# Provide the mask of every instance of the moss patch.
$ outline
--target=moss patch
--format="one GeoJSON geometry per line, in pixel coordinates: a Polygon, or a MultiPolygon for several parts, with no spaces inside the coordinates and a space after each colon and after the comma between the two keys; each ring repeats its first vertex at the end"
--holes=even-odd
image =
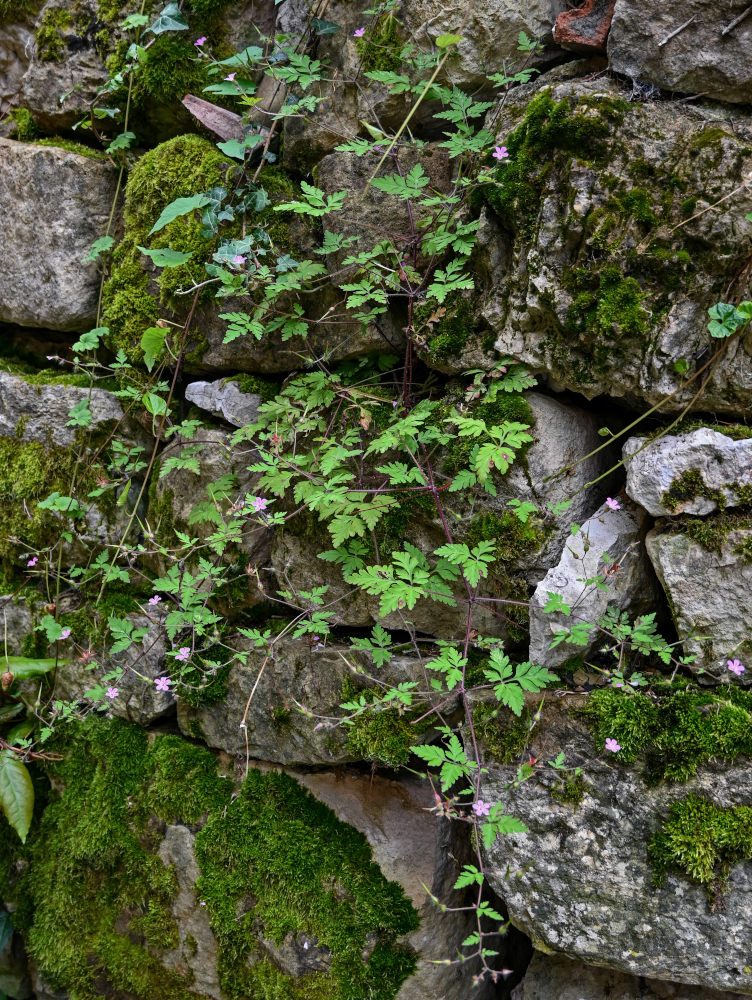
{"type": "MultiPolygon", "coordinates": [[[[698,518],[690,518],[677,521],[674,526],[690,537],[693,541],[709,551],[721,555],[728,542],[729,535],[734,531],[752,531],[752,516],[742,512],[729,512],[716,514],[702,519],[698,518]]],[[[750,546],[750,539],[746,539],[735,545],[734,552],[742,556],[745,561],[752,561],[752,552],[750,546]]]]}
{"type": "Polygon", "coordinates": [[[25,108],[18,108],[10,111],[10,117],[16,123],[10,134],[10,138],[22,142],[31,142],[39,137],[40,131],[33,118],[30,111],[25,108]]]}
{"type": "Polygon", "coordinates": [[[683,781],[695,774],[700,766],[714,759],[732,761],[739,757],[752,757],[752,693],[731,685],[712,692],[703,692],[689,687],[680,691],[669,690],[659,698],[637,692],[630,694],[611,689],[603,689],[592,693],[582,713],[590,724],[598,751],[603,752],[606,738],[615,738],[622,749],[612,757],[627,764],[644,757],[646,782],[656,784],[662,780],[683,781]]]}
{"type": "Polygon", "coordinates": [[[36,140],[35,145],[48,146],[59,148],[81,155],[91,158],[103,160],[108,159],[102,151],[72,140],[58,137],[50,137],[36,140]]]}
{"type": "Polygon", "coordinates": [[[699,497],[705,498],[716,504],[721,512],[726,506],[726,500],[724,494],[720,491],[709,488],[706,484],[699,469],[694,468],[686,471],[671,483],[669,490],[665,491],[661,499],[661,504],[674,514],[681,504],[699,497]]]}
{"type": "Polygon", "coordinates": [[[477,734],[484,744],[487,752],[491,757],[503,764],[518,763],[530,740],[531,730],[531,722],[528,710],[524,709],[519,718],[508,710],[496,705],[481,703],[473,709],[473,723],[477,734]]]}
{"type": "Polygon", "coordinates": [[[677,871],[705,887],[713,908],[722,904],[722,895],[732,866],[744,860],[752,860],[752,807],[721,808],[710,801],[693,794],[672,806],[668,817],[661,830],[650,840],[649,853],[657,884],[661,886],[668,871],[677,871]]]}
{"type": "Polygon", "coordinates": [[[355,43],[361,59],[361,67],[363,71],[388,71],[397,72],[402,69],[400,30],[400,25],[390,11],[371,26],[364,37],[356,39],[355,43]]]}
{"type": "Polygon", "coordinates": [[[174,971],[165,969],[160,956],[180,945],[180,932],[170,910],[177,891],[175,871],[163,865],[158,853],[166,822],[202,826],[194,844],[201,874],[195,892],[203,900],[218,943],[218,967],[223,990],[229,998],[263,997],[267,1000],[352,1000],[364,996],[390,1000],[414,966],[414,957],[395,944],[396,938],[418,926],[415,912],[396,884],[387,882],[373,862],[365,839],[283,774],[252,772],[233,801],[233,782],[218,775],[215,756],[177,736],[158,736],[151,744],[144,730],[120,721],[87,720],[70,728],[56,748],[65,752],[62,760],[49,765],[59,793],[33,829],[26,855],[29,866],[18,887],[18,920],[29,950],[47,980],[81,1000],[107,995],[153,1000],[199,1000],[189,968],[181,962],[174,971]],[[331,952],[331,968],[295,979],[278,970],[259,943],[260,935],[281,946],[287,934],[311,936],[331,952]]]}

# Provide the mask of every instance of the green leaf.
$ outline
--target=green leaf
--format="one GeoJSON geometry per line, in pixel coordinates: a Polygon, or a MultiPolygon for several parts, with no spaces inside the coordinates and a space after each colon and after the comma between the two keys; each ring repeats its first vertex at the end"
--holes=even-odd
{"type": "Polygon", "coordinates": [[[0,805],[8,821],[24,843],[31,823],[34,804],[34,789],[28,770],[12,751],[3,749],[0,753],[0,805]]]}
{"type": "Polygon", "coordinates": [[[157,221],[147,235],[150,235],[161,230],[171,222],[182,216],[187,215],[196,210],[204,208],[210,203],[210,199],[204,194],[197,194],[189,197],[183,197],[176,199],[165,207],[162,211],[157,221]]]}
{"type": "Polygon", "coordinates": [[[187,262],[194,254],[194,252],[185,253],[168,248],[160,249],[148,249],[138,245],[138,249],[145,255],[149,256],[157,267],[166,267],[170,268],[179,266],[187,262]]]}
{"type": "Polygon", "coordinates": [[[239,160],[244,160],[247,151],[256,147],[264,142],[264,137],[259,133],[255,133],[250,135],[246,136],[244,140],[231,139],[227,141],[217,143],[218,148],[226,155],[239,160]]]}
{"type": "Polygon", "coordinates": [[[82,259],[83,264],[90,261],[96,261],[100,255],[109,251],[113,246],[115,241],[113,237],[109,236],[104,236],[99,238],[92,243],[87,256],[82,259]]]}
{"type": "Polygon", "coordinates": [[[81,352],[98,349],[100,338],[109,334],[109,327],[99,327],[85,333],[73,344],[72,349],[76,352],[81,352]]]}
{"type": "Polygon", "coordinates": [[[93,421],[88,398],[83,398],[71,408],[68,414],[70,418],[65,424],[69,427],[89,427],[93,421]]]}
{"type": "Polygon", "coordinates": [[[167,411],[167,405],[165,399],[150,391],[146,391],[142,397],[142,402],[146,410],[151,414],[155,416],[164,415],[167,411]]]}
{"type": "MultiPolygon", "coordinates": [[[[43,658],[31,656],[5,656],[0,662],[0,671],[9,670],[13,675],[21,680],[27,677],[37,677],[41,674],[46,674],[55,669],[55,664],[69,662],[65,660],[57,660],[53,657],[43,658]]],[[[53,620],[60,631],[54,638],[58,640],[64,629],[53,620]]],[[[51,638],[49,642],[55,642],[51,638]]]]}
{"type": "Polygon", "coordinates": [[[335,23],[318,17],[311,18],[311,27],[318,36],[327,36],[332,35],[341,30],[341,26],[335,23]]]}
{"type": "Polygon", "coordinates": [[[156,20],[144,31],[153,33],[157,35],[170,31],[188,30],[189,25],[182,14],[178,3],[172,2],[166,5],[156,20]]]}
{"type": "Polygon", "coordinates": [[[149,372],[151,372],[164,346],[167,331],[163,328],[159,327],[149,327],[142,336],[140,342],[140,346],[144,352],[144,362],[149,372]]]}
{"type": "Polygon", "coordinates": [[[136,138],[135,132],[126,131],[116,136],[106,147],[107,152],[112,152],[121,149],[126,149],[130,147],[136,138]]]}
{"type": "Polygon", "coordinates": [[[455,34],[446,33],[437,37],[434,44],[440,49],[445,49],[457,44],[462,41],[462,37],[455,34]]]}

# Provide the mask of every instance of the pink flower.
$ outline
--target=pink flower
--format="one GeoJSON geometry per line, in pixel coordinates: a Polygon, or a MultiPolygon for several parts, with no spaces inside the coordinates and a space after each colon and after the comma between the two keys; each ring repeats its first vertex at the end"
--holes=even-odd
{"type": "Polygon", "coordinates": [[[190,647],[181,647],[178,653],[175,658],[180,661],[185,661],[189,658],[191,651],[190,647]]]}
{"type": "Polygon", "coordinates": [[[255,512],[259,512],[263,511],[267,507],[269,502],[267,499],[260,497],[255,497],[252,501],[252,505],[255,512]]]}
{"type": "Polygon", "coordinates": [[[605,749],[611,752],[615,753],[619,752],[622,748],[615,738],[607,738],[605,742],[605,749]]]}
{"type": "Polygon", "coordinates": [[[35,556],[27,562],[27,567],[34,567],[38,561],[38,556],[35,556]]]}
{"type": "Polygon", "coordinates": [[[119,688],[111,686],[106,689],[106,697],[112,700],[116,698],[119,693],[119,688]]]}
{"type": "Polygon", "coordinates": [[[148,604],[152,606],[155,606],[161,602],[161,597],[158,595],[154,595],[149,599],[148,604]]]}
{"type": "Polygon", "coordinates": [[[203,46],[206,42],[207,40],[207,36],[201,36],[194,42],[194,46],[199,47],[203,46]]]}
{"type": "Polygon", "coordinates": [[[234,81],[236,74],[236,72],[231,72],[231,73],[227,75],[224,79],[225,81],[229,81],[230,82],[234,81]]]}
{"type": "MultiPolygon", "coordinates": [[[[156,690],[162,692],[169,692],[170,685],[174,682],[169,677],[165,676],[155,678],[154,682],[156,690]]],[[[186,647],[186,652],[190,652],[189,651],[186,647]]],[[[178,656],[179,660],[182,657],[178,656]]],[[[181,648],[181,654],[183,651],[181,648]]]]}
{"type": "Polygon", "coordinates": [[[745,670],[744,664],[743,666],[738,659],[729,659],[727,662],[728,670],[738,676],[742,674],[745,670]]]}
{"type": "Polygon", "coordinates": [[[478,799],[472,806],[473,811],[477,817],[480,817],[489,815],[490,809],[490,805],[482,800],[478,799]]]}
{"type": "Polygon", "coordinates": [[[71,634],[71,629],[69,628],[64,628],[61,633],[60,638],[62,640],[68,639],[71,634]]]}
{"type": "Polygon", "coordinates": [[[362,37],[365,33],[366,29],[365,27],[359,27],[354,31],[353,35],[358,38],[362,37]]]}
{"type": "Polygon", "coordinates": [[[506,146],[500,146],[496,145],[494,149],[492,156],[499,161],[506,159],[509,156],[506,146]]]}
{"type": "Polygon", "coordinates": [[[613,511],[617,511],[621,509],[620,505],[618,501],[610,497],[608,497],[605,502],[605,504],[609,509],[613,511]]]}
{"type": "Polygon", "coordinates": [[[245,262],[245,257],[241,255],[237,255],[232,258],[232,263],[237,266],[242,266],[245,262]]]}
{"type": "Polygon", "coordinates": [[[624,686],[623,683],[624,682],[614,682],[613,685],[616,688],[621,688],[624,686]]]}

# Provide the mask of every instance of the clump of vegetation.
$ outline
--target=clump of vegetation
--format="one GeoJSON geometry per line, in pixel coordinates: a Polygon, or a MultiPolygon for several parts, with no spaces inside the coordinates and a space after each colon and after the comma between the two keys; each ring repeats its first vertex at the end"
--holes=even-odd
{"type": "Polygon", "coordinates": [[[597,747],[602,752],[607,739],[615,739],[621,748],[615,758],[628,764],[644,757],[646,779],[650,785],[663,781],[685,781],[697,772],[699,767],[714,759],[732,761],[739,757],[752,757],[752,693],[731,685],[713,691],[701,691],[691,687],[676,691],[668,689],[658,696],[636,692],[630,694],[608,688],[593,692],[582,712],[591,726],[597,747]]]}
{"type": "Polygon", "coordinates": [[[531,731],[531,722],[528,710],[524,709],[521,715],[517,717],[503,711],[496,705],[481,703],[473,709],[473,722],[477,733],[491,757],[503,764],[517,763],[529,743],[531,731]]]}
{"type": "Polygon", "coordinates": [[[696,795],[691,795],[672,805],[668,818],[650,842],[649,853],[657,885],[662,885],[669,871],[677,871],[705,888],[713,910],[723,904],[723,895],[732,866],[742,861],[752,859],[752,808],[747,806],[723,808],[706,799],[696,795]]]}

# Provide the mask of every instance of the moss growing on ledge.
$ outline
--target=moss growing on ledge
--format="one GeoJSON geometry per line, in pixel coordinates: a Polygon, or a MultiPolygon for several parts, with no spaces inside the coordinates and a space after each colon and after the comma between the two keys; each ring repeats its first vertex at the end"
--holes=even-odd
{"type": "Polygon", "coordinates": [[[661,885],[669,871],[675,870],[705,887],[713,909],[722,904],[722,896],[732,866],[742,861],[752,859],[752,807],[721,808],[710,801],[695,795],[690,795],[685,799],[673,804],[668,817],[662,828],[651,840],[649,854],[657,884],[661,885]]]}
{"type": "MultiPolygon", "coordinates": [[[[679,521],[673,526],[680,530],[695,542],[704,548],[719,555],[723,552],[732,531],[752,531],[752,516],[739,511],[719,513],[705,518],[691,518],[679,521]]],[[[752,562],[749,538],[736,545],[733,551],[743,557],[744,561],[752,562]]]]}
{"type": "Polygon", "coordinates": [[[726,507],[726,499],[721,491],[711,489],[706,485],[699,469],[695,468],[686,471],[679,477],[671,483],[670,488],[662,495],[661,502],[665,508],[674,514],[681,504],[699,497],[703,497],[715,503],[720,511],[726,507]]]}
{"type": "Polygon", "coordinates": [[[500,763],[505,764],[518,763],[530,740],[531,724],[529,712],[525,708],[519,718],[506,709],[497,705],[482,703],[473,708],[473,722],[477,735],[483,743],[488,754],[500,763]]]}
{"type": "Polygon", "coordinates": [[[270,1000],[349,1000],[363,996],[391,1000],[414,967],[414,957],[394,941],[417,926],[417,915],[396,884],[387,882],[373,861],[366,840],[284,774],[252,772],[235,799],[232,779],[219,775],[215,756],[177,736],[161,735],[152,741],[140,727],[92,718],[67,728],[54,747],[63,757],[49,765],[57,793],[32,832],[25,854],[28,866],[16,889],[19,907],[16,921],[45,980],[79,1000],[108,995],[143,1000],[198,1000],[206,994],[196,987],[187,958],[197,951],[196,941],[184,940],[172,912],[178,889],[175,868],[165,866],[158,852],[167,823],[202,828],[196,836],[195,849],[201,875],[195,891],[204,903],[218,943],[218,971],[223,990],[230,1000],[257,996],[270,1000]],[[282,946],[287,934],[310,936],[330,952],[330,967],[293,978],[273,965],[261,938],[282,946]],[[184,956],[169,969],[162,962],[163,955],[182,947],[184,956]]]}
{"type": "Polygon", "coordinates": [[[375,23],[367,32],[365,37],[356,39],[355,44],[361,59],[361,69],[366,72],[373,71],[386,71],[399,72],[403,67],[401,56],[400,26],[393,14],[389,12],[375,23]]]}
{"type": "Polygon", "coordinates": [[[656,784],[662,780],[683,781],[695,774],[700,766],[714,759],[732,761],[741,756],[752,758],[752,693],[732,685],[712,692],[703,692],[689,687],[683,690],[669,690],[660,698],[636,692],[631,694],[612,689],[604,689],[592,693],[582,713],[591,726],[598,751],[603,752],[606,738],[615,738],[622,748],[615,756],[616,760],[629,764],[644,756],[646,766],[645,777],[648,784],[656,784]]]}

